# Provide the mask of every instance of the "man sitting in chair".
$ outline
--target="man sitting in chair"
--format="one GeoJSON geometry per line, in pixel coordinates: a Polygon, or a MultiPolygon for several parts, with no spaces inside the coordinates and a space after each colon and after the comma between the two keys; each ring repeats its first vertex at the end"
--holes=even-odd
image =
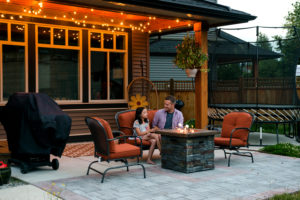
{"type": "Polygon", "coordinates": [[[167,96],[164,101],[164,108],[157,111],[155,115],[153,120],[152,125],[155,130],[162,129],[175,129],[175,128],[183,125],[183,116],[182,112],[176,109],[175,108],[176,98],[173,96],[167,96]]]}

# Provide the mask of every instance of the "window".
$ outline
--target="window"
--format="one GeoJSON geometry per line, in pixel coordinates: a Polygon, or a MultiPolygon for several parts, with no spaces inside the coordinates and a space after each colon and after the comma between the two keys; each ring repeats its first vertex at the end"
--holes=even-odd
{"type": "Polygon", "coordinates": [[[95,52],[91,52],[91,98],[92,100],[107,99],[107,52],[97,52],[93,51],[95,52]]]}
{"type": "Polygon", "coordinates": [[[111,90],[110,95],[110,99],[124,99],[124,57],[124,53],[110,53],[110,86],[111,90]]]}
{"type": "Polygon", "coordinates": [[[41,27],[43,26],[37,28],[38,40],[37,44],[38,48],[38,92],[46,93],[55,100],[62,101],[79,101],[81,96],[80,89],[80,31],[61,27],[41,27]]]}
{"type": "Polygon", "coordinates": [[[0,61],[3,61],[0,63],[1,81],[2,79],[1,86],[1,90],[0,101],[2,102],[8,100],[9,96],[16,92],[27,92],[26,67],[26,53],[27,49],[25,44],[26,40],[25,34],[26,32],[26,27],[24,24],[6,23],[0,23],[0,57],[1,55],[0,61]]]}
{"type": "Polygon", "coordinates": [[[4,41],[8,40],[8,34],[7,25],[9,24],[5,23],[0,23],[0,40],[6,40],[4,41]]]}
{"type": "Polygon", "coordinates": [[[6,45],[2,45],[3,58],[3,100],[8,100],[9,96],[16,92],[24,92],[25,90],[25,48],[24,46],[6,45]]]}
{"type": "Polygon", "coordinates": [[[39,92],[46,93],[51,97],[56,100],[75,100],[79,99],[79,78],[79,50],[73,50],[50,48],[41,48],[40,46],[38,53],[39,60],[38,64],[39,68],[38,73],[39,88],[39,92]]]}
{"type": "Polygon", "coordinates": [[[127,62],[126,64],[127,56],[127,40],[127,36],[125,33],[97,32],[90,32],[90,87],[90,100],[122,100],[126,98],[125,94],[126,78],[127,74],[126,73],[127,62]]]}

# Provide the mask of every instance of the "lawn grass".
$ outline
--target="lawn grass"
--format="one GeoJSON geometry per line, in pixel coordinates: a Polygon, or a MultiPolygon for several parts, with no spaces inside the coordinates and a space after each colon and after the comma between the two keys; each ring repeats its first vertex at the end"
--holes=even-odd
{"type": "MultiPolygon", "coordinates": [[[[300,158],[300,146],[292,145],[294,144],[285,143],[281,143],[279,144],[267,146],[260,150],[262,152],[273,154],[300,158]]],[[[276,195],[268,199],[271,200],[300,200],[300,191],[298,191],[298,192],[290,194],[285,193],[285,194],[276,195]]]]}
{"type": "Polygon", "coordinates": [[[271,200],[299,200],[300,198],[300,191],[298,191],[298,192],[290,194],[286,194],[286,193],[284,194],[276,195],[268,199],[271,200]]]}
{"type": "Polygon", "coordinates": [[[300,146],[298,146],[288,143],[282,143],[274,145],[266,146],[259,151],[272,154],[274,154],[286,156],[295,157],[300,158],[300,146]]]}

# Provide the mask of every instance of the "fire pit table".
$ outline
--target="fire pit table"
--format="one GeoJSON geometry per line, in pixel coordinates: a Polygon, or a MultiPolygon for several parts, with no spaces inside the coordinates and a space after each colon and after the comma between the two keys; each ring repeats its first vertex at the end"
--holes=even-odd
{"type": "Polygon", "coordinates": [[[194,172],[207,170],[214,169],[214,135],[219,134],[219,132],[215,130],[193,129],[164,129],[162,130],[157,130],[156,133],[161,134],[162,138],[162,142],[161,163],[162,168],[170,169],[186,173],[190,173],[194,172]]]}

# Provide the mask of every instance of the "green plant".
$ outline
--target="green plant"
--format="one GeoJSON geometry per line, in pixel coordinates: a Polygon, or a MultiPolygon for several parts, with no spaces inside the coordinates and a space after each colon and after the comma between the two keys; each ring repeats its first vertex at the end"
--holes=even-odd
{"type": "Polygon", "coordinates": [[[198,43],[196,43],[194,36],[190,36],[189,34],[185,36],[181,44],[176,45],[176,51],[177,53],[175,58],[173,61],[177,66],[178,67],[182,69],[190,69],[201,68],[201,67],[208,59],[208,58],[207,54],[203,53],[203,52],[198,43]]]}
{"type": "Polygon", "coordinates": [[[288,143],[281,143],[279,144],[267,146],[265,147],[260,150],[262,152],[273,154],[282,155],[287,156],[296,157],[300,158],[300,146],[296,146],[292,144],[288,143]]]}
{"type": "Polygon", "coordinates": [[[191,120],[187,120],[184,124],[185,125],[189,125],[189,128],[195,128],[195,119],[189,119],[191,120]]]}
{"type": "Polygon", "coordinates": [[[268,199],[271,200],[299,200],[300,198],[300,193],[298,190],[298,192],[290,194],[284,193],[285,194],[276,195],[271,198],[268,199]]]}

